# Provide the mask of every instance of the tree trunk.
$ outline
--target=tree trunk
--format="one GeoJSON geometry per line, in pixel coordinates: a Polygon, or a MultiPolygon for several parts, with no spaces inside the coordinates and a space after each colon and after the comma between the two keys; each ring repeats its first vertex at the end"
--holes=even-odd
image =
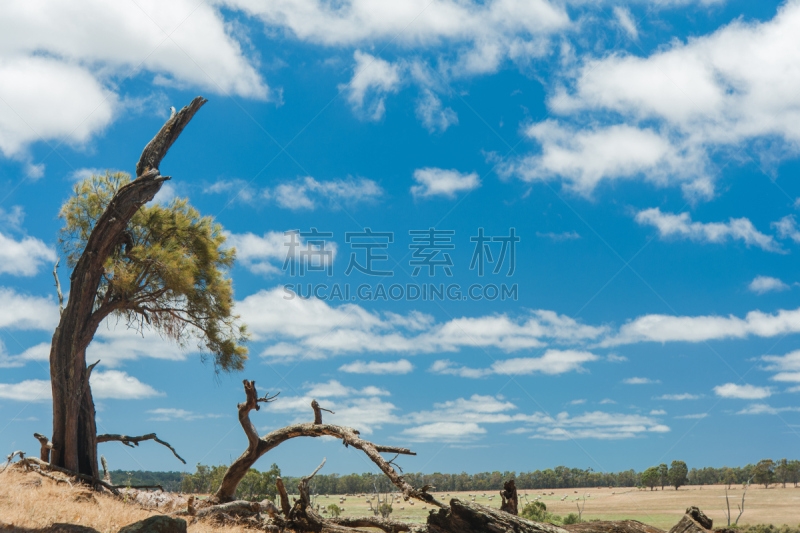
{"type": "Polygon", "coordinates": [[[130,220],[140,207],[151,200],[169,177],[160,176],[158,166],[172,144],[197,111],[207,100],[197,97],[177,114],[171,117],[145,148],[137,165],[136,179],[118,191],[96,223],[87,241],[86,246],[71,275],[68,301],[52,338],[50,356],[50,371],[53,405],[53,423],[51,464],[98,479],[98,474],[95,411],[89,384],[91,368],[86,366],[85,351],[103,319],[117,309],[112,295],[99,302],[97,292],[101,282],[106,259],[114,252],[130,220]]]}

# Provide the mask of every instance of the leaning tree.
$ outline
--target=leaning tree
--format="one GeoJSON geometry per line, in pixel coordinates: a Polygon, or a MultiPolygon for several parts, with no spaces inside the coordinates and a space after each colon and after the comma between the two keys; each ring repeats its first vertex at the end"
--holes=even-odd
{"type": "Polygon", "coordinates": [[[43,460],[49,451],[51,465],[98,479],[97,443],[115,440],[129,445],[147,439],[157,439],[154,434],[137,437],[121,435],[97,435],[90,377],[95,364],[86,365],[86,351],[103,319],[115,316],[138,330],[150,329],[183,345],[196,341],[212,358],[217,371],[240,370],[246,358],[246,330],[233,313],[233,297],[231,281],[227,274],[234,261],[234,250],[224,248],[225,239],[221,226],[210,217],[203,217],[184,200],[174,200],[167,205],[146,206],[170,177],[160,175],[159,165],[173,143],[206,100],[198,96],[186,107],[171,116],[145,148],[136,166],[136,178],[123,173],[108,173],[92,177],[76,185],[72,196],[63,205],[60,216],[65,222],[58,241],[72,270],[66,306],[61,305],[60,321],[51,341],[50,368],[53,404],[53,430],[51,443],[41,435],[43,460]]]}

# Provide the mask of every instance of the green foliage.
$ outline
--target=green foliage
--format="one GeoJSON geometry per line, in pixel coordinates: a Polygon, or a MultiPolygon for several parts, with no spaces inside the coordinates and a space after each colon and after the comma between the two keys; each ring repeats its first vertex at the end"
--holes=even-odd
{"type": "Polygon", "coordinates": [[[385,519],[389,518],[389,517],[393,511],[393,507],[391,503],[386,502],[382,503],[378,509],[378,510],[381,516],[385,519]]]}
{"type": "Polygon", "coordinates": [[[687,478],[688,468],[685,462],[676,460],[671,463],[668,473],[669,484],[677,489],[686,484],[688,480],[687,478]]]}
{"type": "Polygon", "coordinates": [[[336,517],[340,516],[341,513],[341,509],[335,504],[331,504],[327,506],[327,509],[329,513],[332,517],[336,517]]]}
{"type": "MultiPolygon", "coordinates": [[[[104,265],[104,272],[98,292],[95,311],[102,317],[114,313],[140,329],[151,328],[183,345],[195,340],[213,354],[215,369],[219,371],[242,370],[246,357],[247,330],[232,313],[233,305],[232,283],[227,273],[234,263],[235,250],[224,248],[225,238],[222,227],[210,217],[203,217],[183,199],[175,199],[168,205],[143,206],[132,218],[122,239],[104,265]]],[[[59,237],[59,243],[70,267],[74,267],[80,258],[93,228],[117,191],[130,182],[130,175],[121,172],[95,175],[75,185],[74,195],[63,204],[59,216],[65,221],[59,237]]]]}
{"type": "Polygon", "coordinates": [[[754,475],[753,480],[759,484],[763,484],[767,488],[775,480],[775,462],[771,459],[764,459],[759,461],[754,470],[754,475]]]}
{"type": "Polygon", "coordinates": [[[666,464],[663,463],[658,466],[659,481],[659,485],[663,491],[665,485],[669,484],[668,472],[668,468],[666,464]]]}
{"type": "Polygon", "coordinates": [[[650,467],[642,473],[641,478],[641,482],[643,486],[648,487],[652,490],[655,486],[659,485],[660,481],[660,475],[659,468],[655,467],[650,467]]]}
{"type": "Polygon", "coordinates": [[[544,522],[547,514],[545,503],[538,501],[533,502],[525,505],[520,514],[524,518],[534,521],[540,522],[544,522]]]}
{"type": "MultiPolygon", "coordinates": [[[[279,468],[276,464],[272,464],[270,470],[265,472],[260,472],[252,468],[245,475],[237,488],[236,499],[255,501],[260,501],[266,498],[272,500],[277,495],[276,482],[281,473],[279,468]]],[[[194,474],[185,474],[181,483],[181,491],[185,493],[194,493],[209,494],[215,492],[221,483],[227,468],[223,465],[211,467],[198,464],[194,474]]]]}
{"type": "Polygon", "coordinates": [[[565,517],[563,518],[562,523],[564,525],[575,524],[580,522],[579,514],[575,513],[570,513],[565,517]]]}

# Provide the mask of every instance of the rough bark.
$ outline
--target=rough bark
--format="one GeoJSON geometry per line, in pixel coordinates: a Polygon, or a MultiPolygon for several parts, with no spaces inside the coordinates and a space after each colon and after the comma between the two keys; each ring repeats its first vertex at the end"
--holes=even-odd
{"type": "Polygon", "coordinates": [[[455,498],[450,500],[450,508],[444,508],[430,514],[427,523],[429,533],[485,533],[489,532],[518,533],[567,533],[565,529],[549,524],[534,522],[502,511],[455,498]]]}
{"type": "Polygon", "coordinates": [[[504,511],[513,515],[518,515],[518,506],[519,502],[515,482],[512,478],[504,483],[504,490],[499,492],[502,500],[501,507],[501,511],[504,511]]]}
{"type": "Polygon", "coordinates": [[[140,207],[151,200],[169,178],[160,175],[158,168],[160,162],[186,125],[206,100],[198,97],[169,120],[145,148],[137,165],[136,179],[119,190],[95,225],[87,241],[86,246],[71,275],[69,297],[51,342],[50,367],[53,407],[53,424],[51,464],[98,479],[97,446],[94,405],[89,384],[89,370],[86,365],[85,351],[103,319],[119,307],[112,295],[99,302],[97,292],[101,282],[106,259],[112,254],[132,217],[140,207]]]}
{"type": "Polygon", "coordinates": [[[380,529],[389,533],[398,533],[411,530],[413,525],[406,522],[397,521],[375,516],[371,517],[333,517],[325,519],[327,523],[349,528],[373,528],[380,529]]]}
{"type": "Polygon", "coordinates": [[[45,435],[38,433],[34,433],[33,435],[40,443],[40,459],[45,462],[50,462],[50,456],[53,445],[45,435]]]}
{"type": "Polygon", "coordinates": [[[254,382],[244,380],[246,401],[238,405],[240,423],[248,439],[248,449],[234,461],[228,469],[219,488],[212,499],[217,503],[224,503],[233,500],[237,486],[253,464],[263,455],[287,440],[298,437],[320,437],[326,435],[340,438],[345,446],[351,446],[364,452],[387,476],[402,492],[405,499],[414,498],[441,507],[441,503],[425,491],[411,487],[380,454],[389,453],[415,455],[415,453],[405,448],[377,445],[360,438],[358,431],[352,428],[334,425],[309,423],[291,425],[274,431],[263,437],[259,437],[257,432],[249,417],[249,413],[252,409],[259,410],[258,402],[270,402],[272,398],[258,398],[254,382]]]}

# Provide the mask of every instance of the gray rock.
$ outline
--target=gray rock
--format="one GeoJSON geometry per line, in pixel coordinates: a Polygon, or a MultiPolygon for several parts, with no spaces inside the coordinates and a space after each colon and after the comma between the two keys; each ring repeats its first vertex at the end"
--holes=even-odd
{"type": "Polygon", "coordinates": [[[65,523],[55,523],[44,531],[47,533],[100,533],[95,529],[90,527],[84,526],[65,523]]]}
{"type": "Polygon", "coordinates": [[[185,520],[161,515],[153,516],[146,519],[126,526],[120,529],[118,533],[187,533],[187,524],[185,520]]]}

